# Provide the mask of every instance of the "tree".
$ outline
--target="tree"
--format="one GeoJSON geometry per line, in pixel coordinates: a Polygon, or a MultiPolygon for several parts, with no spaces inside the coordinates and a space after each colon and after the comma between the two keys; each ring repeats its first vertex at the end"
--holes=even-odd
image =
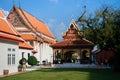
{"type": "Polygon", "coordinates": [[[36,57],[32,56],[31,55],[28,59],[28,64],[34,66],[32,65],[37,65],[37,61],[36,57]]]}
{"type": "Polygon", "coordinates": [[[106,6],[102,8],[97,10],[95,13],[95,15],[91,16],[93,15],[89,15],[88,18],[84,19],[80,16],[81,17],[79,17],[77,22],[79,22],[83,27],[82,29],[84,33],[86,38],[94,43],[100,47],[98,48],[105,49],[113,48],[114,42],[114,34],[113,36],[114,32],[113,29],[116,24],[114,24],[114,20],[115,10],[112,8],[106,7],[106,6]]]}
{"type": "Polygon", "coordinates": [[[98,45],[100,49],[102,49],[107,50],[111,48],[115,50],[115,56],[113,56],[112,61],[112,66],[114,69],[114,70],[118,71],[116,70],[120,71],[120,9],[116,9],[116,10],[113,8],[111,8],[107,6],[103,6],[102,8],[98,9],[95,13],[95,15],[91,16],[91,14],[88,18],[82,19],[84,18],[80,16],[78,19],[79,25],[80,23],[83,27],[82,29],[84,33],[86,38],[91,41],[95,43],[95,45],[98,45]]]}
{"type": "Polygon", "coordinates": [[[27,62],[26,58],[22,57],[24,58],[20,59],[19,64],[23,65],[23,62],[27,63],[25,62],[27,62]]]}

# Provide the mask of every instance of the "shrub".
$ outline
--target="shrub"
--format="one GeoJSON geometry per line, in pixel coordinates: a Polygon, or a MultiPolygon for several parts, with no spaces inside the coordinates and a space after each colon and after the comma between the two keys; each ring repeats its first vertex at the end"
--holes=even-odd
{"type": "Polygon", "coordinates": [[[37,57],[31,56],[28,58],[28,64],[34,66],[32,65],[37,65],[37,61],[38,62],[36,58],[37,57]]]}
{"type": "Polygon", "coordinates": [[[19,64],[18,67],[19,68],[23,68],[23,65],[19,64]]]}
{"type": "Polygon", "coordinates": [[[22,58],[21,60],[20,58],[19,64],[23,65],[23,61],[27,62],[26,58],[22,58]]]}

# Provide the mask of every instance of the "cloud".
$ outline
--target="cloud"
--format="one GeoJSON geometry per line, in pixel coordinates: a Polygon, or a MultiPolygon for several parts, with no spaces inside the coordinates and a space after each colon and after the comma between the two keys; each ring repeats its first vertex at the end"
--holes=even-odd
{"type": "Polygon", "coordinates": [[[56,34],[58,40],[61,40],[62,38],[63,33],[66,31],[66,27],[64,23],[62,22],[57,25],[56,26],[55,34],[56,34]]]}
{"type": "Polygon", "coordinates": [[[9,13],[10,12],[3,9],[2,10],[5,15],[5,17],[7,17],[9,13]]]}
{"type": "Polygon", "coordinates": [[[62,33],[65,32],[66,28],[65,22],[64,24],[63,22],[57,23],[59,22],[55,19],[49,19],[47,23],[47,25],[50,29],[54,36],[59,40],[63,39],[62,38],[62,33]]]}
{"type": "Polygon", "coordinates": [[[59,0],[48,0],[51,2],[58,3],[59,0]]]}

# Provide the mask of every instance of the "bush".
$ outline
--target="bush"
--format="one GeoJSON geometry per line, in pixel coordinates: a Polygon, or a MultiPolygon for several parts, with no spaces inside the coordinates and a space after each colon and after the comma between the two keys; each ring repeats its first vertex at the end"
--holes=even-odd
{"type": "Polygon", "coordinates": [[[38,62],[36,58],[37,57],[31,56],[28,58],[28,64],[34,66],[32,65],[37,65],[37,61],[38,62]]]}
{"type": "Polygon", "coordinates": [[[27,62],[26,58],[22,58],[21,60],[20,58],[19,64],[23,65],[23,61],[27,62]]]}
{"type": "Polygon", "coordinates": [[[18,67],[19,68],[23,68],[23,65],[19,64],[18,67]]]}

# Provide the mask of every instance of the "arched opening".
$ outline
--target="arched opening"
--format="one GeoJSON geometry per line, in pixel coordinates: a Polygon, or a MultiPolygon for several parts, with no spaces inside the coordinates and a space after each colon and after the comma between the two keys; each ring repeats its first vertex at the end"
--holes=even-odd
{"type": "Polygon", "coordinates": [[[90,55],[88,51],[87,50],[83,50],[82,52],[82,56],[81,63],[84,64],[88,64],[89,63],[90,55]]]}
{"type": "Polygon", "coordinates": [[[77,53],[74,51],[68,51],[64,53],[64,62],[67,63],[72,63],[81,62],[77,59],[80,58],[78,53],[77,53]]]}
{"type": "Polygon", "coordinates": [[[64,54],[64,62],[69,63],[70,63],[72,58],[72,53],[73,55],[74,51],[69,51],[65,53],[64,54]]]}

